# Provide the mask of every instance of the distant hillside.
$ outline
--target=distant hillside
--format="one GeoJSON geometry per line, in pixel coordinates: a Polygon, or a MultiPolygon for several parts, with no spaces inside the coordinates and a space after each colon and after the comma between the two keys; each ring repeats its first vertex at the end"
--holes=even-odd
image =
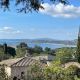
{"type": "Polygon", "coordinates": [[[6,43],[10,45],[15,45],[21,43],[19,42],[32,43],[50,43],[59,44],[72,45],[76,45],[77,41],[76,39],[74,40],[69,41],[71,40],[58,40],[46,38],[41,38],[39,39],[0,39],[0,44],[6,43]]]}
{"type": "Polygon", "coordinates": [[[35,39],[37,40],[33,40],[32,42],[39,43],[52,43],[59,44],[72,45],[76,45],[77,41],[78,40],[70,40],[72,41],[68,40],[61,40],[49,39],[35,39]]]}

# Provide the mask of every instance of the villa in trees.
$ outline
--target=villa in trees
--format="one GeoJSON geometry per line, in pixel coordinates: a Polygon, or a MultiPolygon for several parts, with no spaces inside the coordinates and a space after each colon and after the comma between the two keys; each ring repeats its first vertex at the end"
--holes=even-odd
{"type": "MultiPolygon", "coordinates": [[[[43,66],[41,67],[49,66],[51,61],[53,60],[53,57],[49,55],[45,55],[47,56],[41,56],[31,57],[27,57],[27,56],[22,58],[18,58],[12,59],[4,60],[1,62],[0,63],[0,67],[2,67],[2,65],[5,65],[5,72],[7,73],[8,77],[11,77],[12,79],[13,80],[17,80],[14,78],[22,79],[23,77],[24,76],[28,74],[27,71],[29,68],[31,66],[37,63],[39,63],[39,65],[43,66]]],[[[27,78],[26,76],[25,78],[27,78]]]]}
{"type": "Polygon", "coordinates": [[[14,78],[22,79],[23,77],[23,76],[27,75],[27,71],[29,67],[37,62],[37,61],[29,57],[23,57],[25,58],[21,58],[11,59],[5,60],[1,62],[0,63],[1,67],[4,63],[5,67],[5,72],[6,72],[8,76],[12,78],[12,80],[17,80],[14,78]]]}

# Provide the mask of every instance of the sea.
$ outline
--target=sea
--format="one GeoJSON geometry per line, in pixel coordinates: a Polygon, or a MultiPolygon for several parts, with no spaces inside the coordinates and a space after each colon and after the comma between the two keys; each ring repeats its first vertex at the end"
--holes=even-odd
{"type": "Polygon", "coordinates": [[[37,45],[38,46],[42,47],[44,49],[46,47],[53,49],[65,47],[76,47],[76,45],[69,45],[61,44],[49,43],[36,43],[23,40],[11,39],[0,39],[0,44],[8,43],[7,44],[7,45],[12,47],[17,48],[15,47],[21,43],[19,42],[23,42],[28,43],[26,44],[30,47],[33,47],[37,45]]]}

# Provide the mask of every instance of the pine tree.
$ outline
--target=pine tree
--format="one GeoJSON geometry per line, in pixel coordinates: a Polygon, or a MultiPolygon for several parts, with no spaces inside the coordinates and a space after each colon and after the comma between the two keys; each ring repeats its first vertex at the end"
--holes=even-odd
{"type": "Polygon", "coordinates": [[[80,64],[80,26],[79,28],[78,38],[77,45],[77,52],[76,50],[77,55],[77,59],[80,64]]]}

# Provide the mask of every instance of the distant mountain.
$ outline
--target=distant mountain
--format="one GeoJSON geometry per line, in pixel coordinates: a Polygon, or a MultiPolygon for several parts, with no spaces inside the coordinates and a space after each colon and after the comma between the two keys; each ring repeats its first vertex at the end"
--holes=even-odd
{"type": "Polygon", "coordinates": [[[47,38],[41,38],[39,39],[32,39],[32,42],[39,43],[50,43],[61,44],[72,45],[76,45],[77,41],[77,39],[73,40],[58,40],[47,38]]]}
{"type": "Polygon", "coordinates": [[[78,40],[70,40],[72,41],[68,40],[60,40],[48,39],[41,39],[39,40],[34,40],[34,42],[45,43],[50,43],[61,44],[72,45],[76,45],[77,41],[78,40]]]}
{"type": "Polygon", "coordinates": [[[42,38],[38,39],[0,39],[0,44],[6,43],[10,45],[15,45],[21,43],[19,42],[32,43],[50,43],[59,44],[72,45],[76,45],[77,41],[77,39],[73,40],[58,40],[46,38],[42,38]]]}

